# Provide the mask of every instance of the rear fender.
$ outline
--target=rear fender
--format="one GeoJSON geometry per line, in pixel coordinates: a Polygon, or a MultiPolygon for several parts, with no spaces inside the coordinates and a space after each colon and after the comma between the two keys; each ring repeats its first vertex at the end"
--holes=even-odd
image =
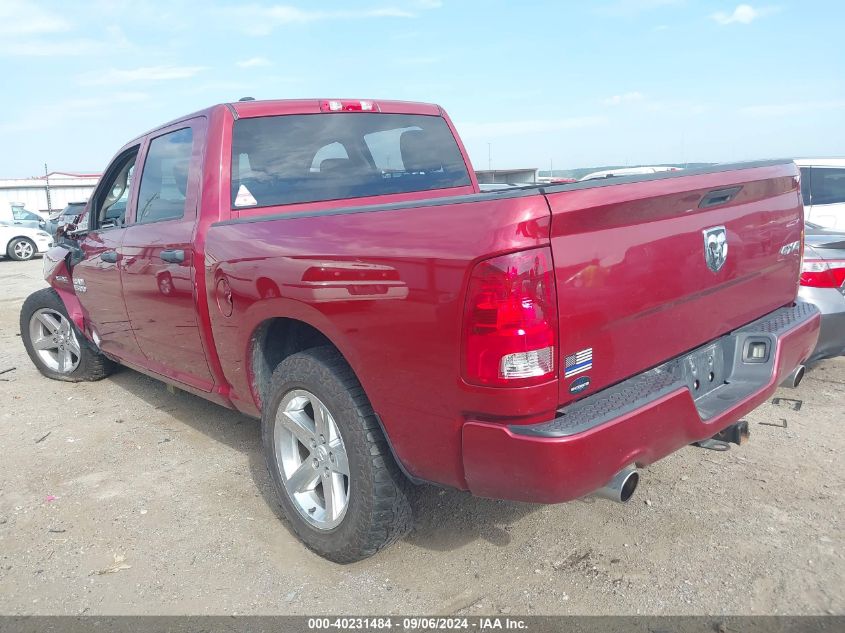
{"type": "Polygon", "coordinates": [[[68,265],[71,250],[65,246],[59,245],[48,250],[43,256],[43,274],[46,282],[56,291],[63,303],[70,319],[77,327],[79,331],[85,333],[84,320],[81,304],[74,288],[72,277],[68,265]]]}

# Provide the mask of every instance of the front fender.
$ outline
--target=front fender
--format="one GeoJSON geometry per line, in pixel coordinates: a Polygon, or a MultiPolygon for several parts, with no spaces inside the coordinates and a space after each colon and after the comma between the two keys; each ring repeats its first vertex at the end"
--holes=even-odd
{"type": "Polygon", "coordinates": [[[81,305],[74,289],[72,276],[67,264],[72,251],[64,245],[57,245],[48,250],[43,257],[43,275],[46,282],[56,291],[63,303],[70,319],[87,338],[84,324],[84,318],[81,305]]]}

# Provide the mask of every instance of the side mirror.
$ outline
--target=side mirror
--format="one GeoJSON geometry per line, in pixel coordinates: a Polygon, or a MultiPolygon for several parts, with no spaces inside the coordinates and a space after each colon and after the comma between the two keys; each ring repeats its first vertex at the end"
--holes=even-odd
{"type": "Polygon", "coordinates": [[[69,242],[76,243],[88,233],[88,227],[79,227],[75,224],[66,224],[66,225],[59,227],[57,231],[57,239],[62,239],[69,242]]]}
{"type": "Polygon", "coordinates": [[[78,263],[84,259],[84,252],[79,244],[79,238],[83,236],[86,231],[76,231],[76,225],[69,224],[57,228],[57,244],[65,248],[70,252],[68,264],[71,269],[78,263]]]}

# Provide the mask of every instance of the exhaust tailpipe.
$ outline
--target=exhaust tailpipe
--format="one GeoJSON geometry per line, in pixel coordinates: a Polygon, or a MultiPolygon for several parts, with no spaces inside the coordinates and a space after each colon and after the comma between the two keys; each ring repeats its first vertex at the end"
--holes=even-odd
{"type": "Polygon", "coordinates": [[[797,388],[804,376],[806,367],[803,365],[799,365],[780,385],[793,388],[797,388]]]}
{"type": "Polygon", "coordinates": [[[592,496],[596,496],[617,502],[624,503],[630,499],[637,487],[639,479],[639,475],[636,469],[632,467],[627,467],[619,472],[603,487],[595,491],[592,496]]]}

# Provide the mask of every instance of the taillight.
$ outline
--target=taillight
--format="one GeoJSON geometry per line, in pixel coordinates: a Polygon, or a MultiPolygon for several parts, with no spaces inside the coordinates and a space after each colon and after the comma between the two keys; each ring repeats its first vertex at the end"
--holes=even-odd
{"type": "Polygon", "coordinates": [[[845,260],[837,260],[805,259],[802,264],[802,271],[799,283],[803,286],[823,288],[838,288],[845,285],[845,260]]]}
{"type": "Polygon", "coordinates": [[[327,100],[321,102],[320,106],[322,112],[379,112],[377,104],[372,101],[366,100],[327,100]]]}
{"type": "Polygon", "coordinates": [[[470,278],[464,316],[463,377],[469,383],[491,386],[525,386],[544,382],[554,377],[557,340],[557,306],[551,252],[547,247],[509,254],[484,261],[476,265],[470,278]]]}

